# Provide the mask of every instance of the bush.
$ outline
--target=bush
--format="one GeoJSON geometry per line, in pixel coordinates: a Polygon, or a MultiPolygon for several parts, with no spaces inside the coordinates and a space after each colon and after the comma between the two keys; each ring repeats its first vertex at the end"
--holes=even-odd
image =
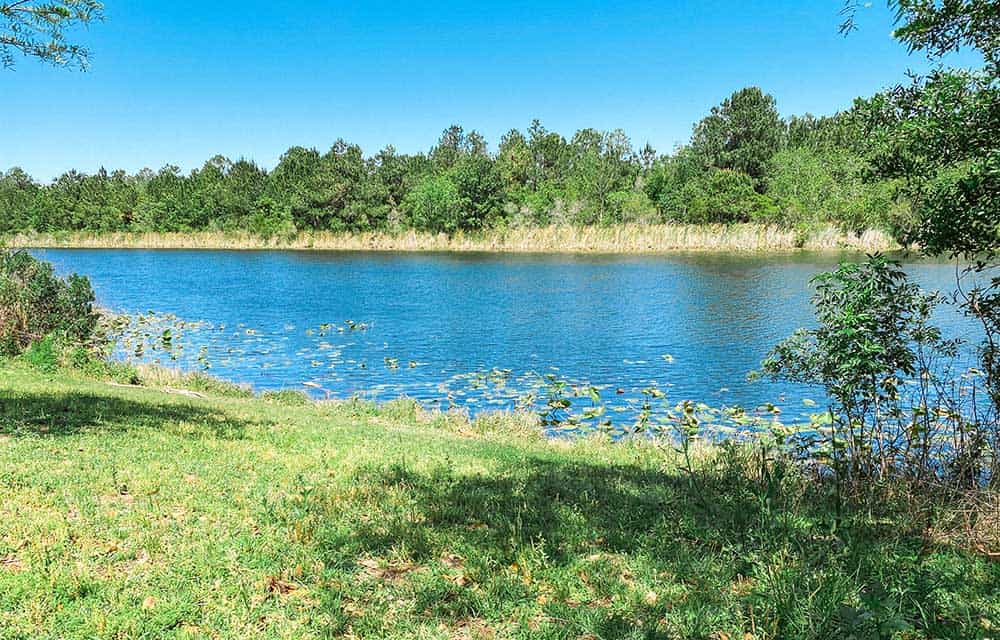
{"type": "Polygon", "coordinates": [[[838,222],[847,229],[858,232],[874,228],[883,228],[891,230],[904,224],[908,215],[907,204],[899,201],[897,194],[899,185],[889,180],[866,182],[864,178],[865,165],[862,159],[854,153],[843,150],[818,151],[805,148],[792,148],[778,153],[774,158],[766,182],[768,195],[778,204],[773,222],[782,224],[838,222]]]}
{"type": "Polygon", "coordinates": [[[447,176],[433,176],[425,179],[409,192],[402,203],[402,207],[414,228],[427,231],[452,233],[464,227],[465,206],[458,188],[447,176]]]}
{"type": "Polygon", "coordinates": [[[545,225],[552,223],[552,212],[557,207],[557,203],[565,200],[565,194],[559,186],[551,181],[542,181],[535,190],[529,190],[524,197],[524,204],[532,213],[534,224],[545,225]]]}
{"type": "Polygon", "coordinates": [[[46,373],[54,373],[59,367],[59,361],[58,350],[53,336],[50,335],[30,344],[22,356],[25,361],[33,367],[46,373]]]}
{"type": "Polygon", "coordinates": [[[940,296],[926,293],[908,279],[899,264],[877,255],[860,264],[843,263],[836,271],[814,277],[817,329],[800,330],[777,346],[763,364],[764,371],[775,378],[820,386],[830,400],[830,413],[821,419],[826,425],[815,430],[820,440],[819,457],[827,459],[838,478],[866,485],[871,481],[899,475],[915,481],[952,481],[968,485],[990,480],[998,451],[997,430],[991,417],[978,415],[975,402],[977,381],[974,376],[948,377],[958,352],[959,341],[942,339],[941,332],[929,322],[940,296]]]}
{"type": "Polygon", "coordinates": [[[290,208],[286,205],[282,205],[267,197],[263,197],[258,203],[256,210],[247,217],[243,222],[244,227],[261,236],[267,238],[277,237],[283,239],[290,239],[295,237],[297,231],[290,208]]]}
{"type": "Polygon", "coordinates": [[[617,221],[621,223],[650,224],[658,222],[660,217],[657,208],[650,200],[646,193],[642,191],[629,190],[613,192],[609,197],[610,204],[613,210],[617,212],[617,221]]]}
{"type": "Polygon", "coordinates": [[[685,185],[681,194],[686,204],[686,215],[684,221],[694,223],[720,223],[747,222],[753,219],[766,218],[774,206],[770,199],[757,193],[754,179],[745,173],[727,169],[711,171],[685,185]]]}
{"type": "Polygon", "coordinates": [[[93,307],[94,294],[88,279],[74,274],[65,279],[57,278],[51,265],[36,259],[24,251],[0,250],[0,354],[16,355],[33,343],[46,339],[50,335],[73,344],[89,343],[99,318],[93,307]]]}

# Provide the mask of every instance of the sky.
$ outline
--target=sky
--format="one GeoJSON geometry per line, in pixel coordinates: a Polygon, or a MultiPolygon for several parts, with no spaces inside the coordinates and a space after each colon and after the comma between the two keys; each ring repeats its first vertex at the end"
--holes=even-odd
{"type": "Polygon", "coordinates": [[[526,129],[533,118],[568,137],[578,128],[624,129],[638,148],[647,142],[663,153],[688,140],[693,124],[735,89],[756,84],[775,96],[781,114],[834,114],[853,100],[903,80],[906,69],[927,69],[927,62],[891,38],[892,15],[882,1],[860,10],[858,30],[846,37],[838,33],[842,0],[703,0],[595,2],[591,0],[438,2],[330,2],[105,0],[106,20],[74,35],[91,49],[91,68],[86,73],[53,68],[22,57],[13,71],[0,71],[0,170],[17,165],[44,182],[71,168],[91,173],[102,166],[130,170],[174,164],[187,172],[215,154],[251,159],[270,169],[293,144],[327,150],[338,137],[359,144],[368,155],[391,143],[401,152],[427,151],[450,123],[481,131],[494,149],[502,134],[512,128],[526,129]]]}

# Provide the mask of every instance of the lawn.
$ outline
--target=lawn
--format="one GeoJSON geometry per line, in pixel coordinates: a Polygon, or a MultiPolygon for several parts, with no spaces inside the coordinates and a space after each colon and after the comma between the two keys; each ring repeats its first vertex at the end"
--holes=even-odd
{"type": "Polygon", "coordinates": [[[793,468],[777,465],[765,479],[750,450],[703,447],[689,473],[670,447],[589,439],[575,443],[546,440],[511,417],[480,420],[425,415],[406,401],[377,408],[361,402],[315,404],[221,397],[200,398],[110,384],[0,365],[0,638],[705,638],[740,640],[772,638],[1000,638],[1000,564],[963,548],[961,539],[940,535],[901,498],[883,500],[836,515],[828,487],[793,468]]]}

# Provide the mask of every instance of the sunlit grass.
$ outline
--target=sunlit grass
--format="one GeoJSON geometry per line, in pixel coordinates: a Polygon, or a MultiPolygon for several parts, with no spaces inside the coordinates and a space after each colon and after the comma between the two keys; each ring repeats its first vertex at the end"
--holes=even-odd
{"type": "MultiPolygon", "coordinates": [[[[740,638],[879,638],[885,629],[904,629],[898,638],[991,638],[1000,623],[1000,564],[964,546],[960,535],[931,535],[903,497],[845,512],[838,528],[829,495],[815,479],[789,469],[766,496],[758,488],[759,458],[737,448],[700,447],[689,471],[670,447],[644,441],[546,440],[531,417],[496,413],[471,422],[461,415],[426,412],[409,399],[378,406],[357,400],[313,403],[274,398],[191,397],[0,366],[0,638],[740,638]]],[[[147,383],[179,384],[165,373],[147,383]]]]}
{"type": "Polygon", "coordinates": [[[757,224],[709,225],[662,224],[658,225],[628,224],[613,226],[568,226],[524,227],[475,233],[458,233],[452,236],[414,231],[359,233],[308,232],[289,237],[265,237],[243,232],[133,233],[101,233],[86,232],[16,235],[7,239],[9,246],[26,247],[245,249],[279,248],[290,249],[500,252],[628,253],[638,254],[677,251],[739,251],[744,252],[804,250],[852,250],[869,252],[893,250],[900,247],[885,233],[874,229],[858,234],[844,231],[831,225],[800,230],[757,224]]]}

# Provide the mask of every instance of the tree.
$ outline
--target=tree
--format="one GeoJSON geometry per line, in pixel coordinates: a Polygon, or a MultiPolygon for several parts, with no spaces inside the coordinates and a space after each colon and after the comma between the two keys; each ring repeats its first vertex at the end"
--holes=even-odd
{"type": "Polygon", "coordinates": [[[505,191],[514,201],[520,201],[521,192],[527,187],[532,175],[533,163],[532,156],[528,141],[518,129],[512,129],[501,137],[497,156],[496,165],[505,191]]]}
{"type": "Polygon", "coordinates": [[[647,174],[644,189],[648,197],[655,205],[662,216],[669,220],[684,221],[688,219],[687,202],[684,191],[685,185],[703,176],[704,170],[698,158],[696,158],[690,146],[680,147],[672,156],[666,156],[655,162],[647,174]]]}
{"type": "Polygon", "coordinates": [[[88,279],[74,274],[64,279],[57,276],[52,265],[38,260],[26,252],[0,249],[0,355],[16,355],[31,344],[44,339],[50,335],[76,343],[86,343],[92,336],[99,316],[94,308],[94,294],[88,279]]]}
{"type": "Polygon", "coordinates": [[[937,70],[926,77],[855,103],[854,114],[866,126],[865,149],[874,177],[904,179],[907,194],[913,200],[917,214],[915,225],[903,230],[903,241],[919,243],[929,253],[961,255],[971,258],[1000,250],[1000,189],[1000,138],[1000,83],[988,72],[937,70]]]}
{"type": "Polygon", "coordinates": [[[730,169],[714,169],[685,184],[682,191],[685,212],[684,221],[694,223],[722,223],[745,222],[761,217],[767,218],[771,203],[767,197],[756,192],[753,178],[744,173],[730,169]]]}
{"type": "MultiPolygon", "coordinates": [[[[938,59],[950,52],[957,51],[964,47],[971,47],[981,52],[987,65],[992,67],[995,73],[1000,67],[1000,5],[994,0],[947,0],[936,2],[929,0],[890,0],[889,5],[895,9],[897,26],[893,36],[906,44],[910,52],[923,51],[932,59],[938,59]]],[[[842,13],[846,16],[840,30],[846,34],[855,29],[859,4],[853,0],[847,0],[842,13]]]]}
{"type": "Polygon", "coordinates": [[[473,154],[459,160],[456,164],[446,175],[457,187],[465,212],[459,226],[465,230],[486,228],[494,224],[502,213],[503,193],[503,186],[493,160],[484,154],[473,154]]]}
{"type": "Polygon", "coordinates": [[[747,174],[759,182],[765,176],[771,159],[780,147],[783,135],[783,126],[777,111],[774,98],[757,87],[748,87],[735,92],[718,106],[713,107],[710,114],[695,126],[691,145],[693,150],[703,161],[705,165],[719,169],[732,169],[747,174]]]}
{"type": "Polygon", "coordinates": [[[635,153],[628,137],[621,129],[604,133],[591,129],[582,129],[575,134],[570,144],[570,161],[567,182],[567,191],[585,204],[588,215],[582,222],[596,222],[603,224],[614,222],[613,216],[616,212],[614,204],[616,199],[611,196],[616,192],[631,189],[639,168],[635,153]]]}
{"type": "Polygon", "coordinates": [[[0,233],[6,233],[30,229],[32,225],[29,216],[29,212],[41,187],[34,182],[30,176],[19,167],[15,167],[0,175],[0,233]]]}
{"type": "MultiPolygon", "coordinates": [[[[902,233],[904,241],[918,243],[926,254],[959,257],[970,263],[960,277],[955,295],[967,313],[980,322],[986,336],[980,350],[985,382],[995,408],[1000,408],[1000,278],[990,276],[1000,253],[1000,110],[1000,5],[995,0],[893,0],[899,25],[894,35],[914,51],[920,51],[938,62],[944,54],[968,46],[981,52],[985,65],[980,71],[951,70],[938,67],[926,77],[912,77],[910,85],[897,87],[855,104],[854,113],[866,129],[866,152],[876,177],[898,177],[906,182],[906,194],[913,200],[916,222],[902,233]]],[[[855,5],[848,3],[844,32],[854,28],[855,5]]]]}
{"type": "Polygon", "coordinates": [[[776,154],[766,180],[768,196],[776,203],[780,222],[816,222],[835,223],[859,233],[872,228],[899,229],[911,223],[907,200],[897,201],[898,180],[865,180],[866,162],[858,153],[840,147],[825,147],[821,145],[789,147],[776,154]]]}
{"type": "Polygon", "coordinates": [[[16,52],[56,66],[86,69],[90,53],[84,46],[66,41],[67,33],[76,28],[103,19],[103,4],[95,0],[52,0],[41,2],[21,0],[10,2],[0,3],[0,62],[6,68],[14,68],[16,52]]]}
{"type": "Polygon", "coordinates": [[[437,168],[447,170],[454,166],[463,156],[487,156],[487,144],[482,135],[475,131],[471,131],[467,134],[460,125],[452,125],[443,132],[437,145],[431,150],[430,157],[437,168]]]}
{"type": "Polygon", "coordinates": [[[270,174],[265,194],[280,208],[289,210],[298,229],[320,229],[325,223],[325,213],[321,207],[322,196],[318,192],[316,184],[322,160],[317,150],[297,146],[288,149],[282,156],[278,164],[270,174]]]}
{"type": "Polygon", "coordinates": [[[135,223],[141,230],[152,231],[182,231],[191,230],[191,213],[194,209],[191,201],[192,197],[191,181],[180,173],[179,166],[167,165],[155,173],[149,172],[141,177],[138,201],[136,209],[135,223]]]}
{"type": "MultiPolygon", "coordinates": [[[[901,85],[868,99],[856,101],[852,114],[865,130],[865,147],[875,175],[906,179],[909,195],[914,199],[919,220],[904,238],[919,243],[928,253],[961,256],[971,259],[988,259],[1000,251],[1000,136],[1000,19],[1000,4],[992,0],[947,0],[939,3],[926,0],[892,0],[899,26],[893,34],[913,51],[923,51],[932,60],[963,47],[972,47],[982,53],[986,67],[979,71],[936,69],[925,77],[913,77],[910,85],[901,85]]],[[[848,2],[843,32],[853,30],[857,6],[848,2]]]]}
{"type": "Polygon", "coordinates": [[[531,124],[528,131],[529,148],[532,154],[533,168],[529,183],[532,189],[538,190],[543,183],[550,183],[561,187],[567,170],[569,151],[568,145],[564,137],[557,133],[546,130],[539,120],[535,119],[531,124]]]}

